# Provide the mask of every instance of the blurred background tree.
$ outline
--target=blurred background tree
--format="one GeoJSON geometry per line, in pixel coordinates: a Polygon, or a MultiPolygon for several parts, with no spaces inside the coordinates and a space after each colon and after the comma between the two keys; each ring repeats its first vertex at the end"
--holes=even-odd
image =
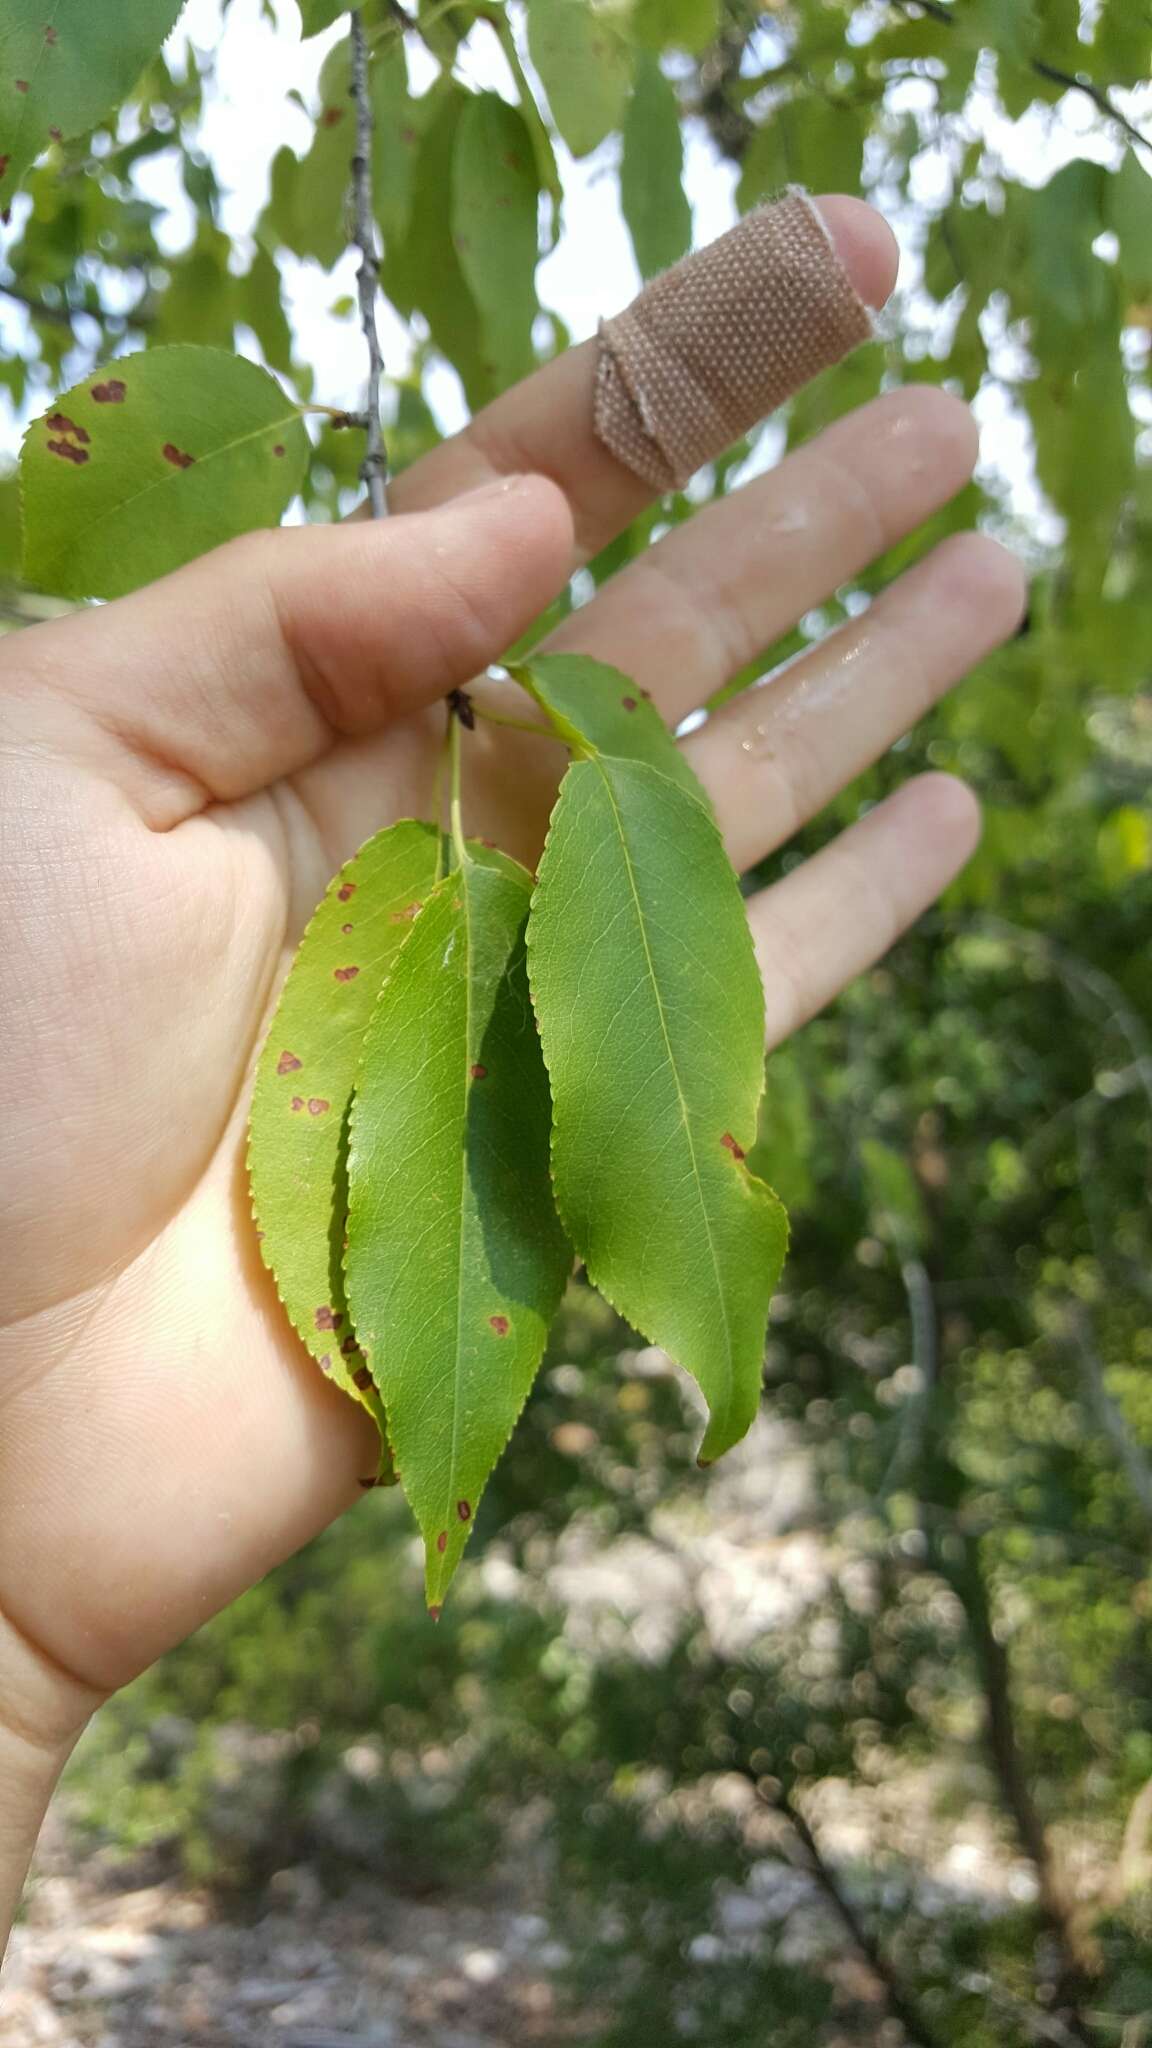
{"type": "MultiPolygon", "coordinates": [[[[770,1066],[761,1166],[793,1209],[795,1239],[767,1350],[765,1418],[748,1446],[705,1480],[690,1463],[695,1418],[680,1379],[576,1285],[526,1417],[487,1497],[472,1557],[440,1630],[427,1627],[404,1506],[378,1495],[105,1710],[72,1770],[69,1824],[105,1872],[173,1869],[258,1914],[285,1869],[436,1901],[449,1931],[479,1890],[530,1898],[553,1929],[548,1996],[477,2040],[650,2044],[1016,2048],[1038,2041],[1138,2048],[1152,2038],[1152,1292],[1148,1198],[1152,1092],[1152,470],[1152,148],[1152,8],[1143,0],[510,0],[371,0],[377,213],[385,251],[392,457],[397,468],[691,245],[789,182],[868,195],[895,224],[905,263],[881,337],[618,541],[572,587],[570,604],[661,530],[887,385],[939,381],[970,398],[985,429],[982,469],[964,497],[749,668],[747,685],[845,618],[945,532],[977,520],[1018,547],[1035,575],[1027,629],[771,865],[785,868],[917,766],[956,768],[984,797],[984,845],[940,911],[770,1066]]],[[[355,405],[361,368],[346,247],[348,45],[336,0],[199,0],[195,1],[113,127],[52,149],[28,177],[0,242],[0,330],[8,444],[55,390],[119,351],[179,339],[237,347],[323,403],[355,405]]],[[[319,428],[301,516],[336,518],[356,497],[357,436],[319,428]]],[[[0,479],[0,608],[13,627],[49,607],[19,584],[15,482],[0,479]]]]}

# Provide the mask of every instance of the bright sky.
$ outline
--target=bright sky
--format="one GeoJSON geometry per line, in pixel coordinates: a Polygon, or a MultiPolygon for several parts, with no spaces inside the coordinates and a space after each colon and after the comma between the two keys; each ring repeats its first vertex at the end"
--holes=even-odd
{"type": "MultiPolygon", "coordinates": [[[[171,43],[174,52],[192,44],[202,66],[212,71],[201,138],[226,195],[223,223],[247,263],[249,233],[266,197],[266,173],[275,149],[285,142],[306,148],[311,124],[288,96],[296,90],[309,100],[323,56],[344,28],[302,44],[294,0],[234,0],[222,31],[220,0],[190,0],[171,43]]],[[[627,234],[619,213],[613,141],[582,164],[558,150],[567,196],[562,244],[539,267],[540,300],[560,314],[576,339],[593,332],[597,318],[627,301],[639,283],[627,234]]],[[[1036,107],[1017,124],[1002,120],[988,96],[979,94],[966,119],[969,136],[980,131],[1008,175],[1038,185],[1074,155],[1114,161],[1120,147],[1082,95],[1068,94],[1056,111],[1036,107]]],[[[363,345],[354,321],[331,316],[330,306],[353,289],[354,259],[349,254],[331,275],[288,256],[282,264],[291,313],[304,353],[317,369],[317,395],[336,405],[360,402],[363,345]]],[[[927,148],[914,163],[911,208],[901,208],[897,193],[878,193],[904,249],[900,298],[888,317],[924,325],[933,317],[918,290],[918,207],[939,205],[951,190],[952,168],[946,149],[927,148]]],[[[1010,481],[1013,507],[1053,539],[1058,535],[1031,482],[1027,428],[995,384],[978,400],[987,464],[1010,481]]],[[[723,231],[735,218],[733,167],[719,160],[703,131],[690,124],[686,180],[699,245],[723,231]]],[[[162,248],[176,251],[192,233],[192,214],[170,161],[158,156],[138,165],[136,177],[143,193],[167,210],[158,232],[162,248]]],[[[459,67],[467,82],[514,94],[494,37],[474,37],[459,67]]],[[[430,382],[429,397],[444,428],[455,427],[465,414],[455,375],[444,369],[430,382]]],[[[901,111],[921,112],[931,105],[931,87],[914,82],[894,89],[901,111]]],[[[406,330],[390,313],[384,316],[388,362],[404,362],[406,330]]],[[[15,454],[23,420],[0,414],[0,457],[15,454]]],[[[0,300],[0,347],[13,344],[24,316],[0,300]]],[[[415,88],[422,91],[434,73],[433,60],[416,46],[409,55],[415,88]]],[[[1131,117],[1152,124],[1151,91],[1124,98],[1131,117]]]]}

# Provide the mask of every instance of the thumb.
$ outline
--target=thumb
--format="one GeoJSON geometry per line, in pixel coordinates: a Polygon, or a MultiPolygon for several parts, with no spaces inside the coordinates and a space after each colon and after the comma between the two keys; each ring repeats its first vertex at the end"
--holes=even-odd
{"type": "Polygon", "coordinates": [[[166,829],[213,802],[239,799],[318,760],[338,738],[369,733],[434,701],[497,658],[565,584],[572,553],[572,520],[562,491],[543,477],[513,475],[433,509],[376,522],[262,532],[236,540],[125,599],[29,630],[0,650],[0,688],[34,721],[39,703],[52,749],[123,788],[150,824],[166,829]]]}

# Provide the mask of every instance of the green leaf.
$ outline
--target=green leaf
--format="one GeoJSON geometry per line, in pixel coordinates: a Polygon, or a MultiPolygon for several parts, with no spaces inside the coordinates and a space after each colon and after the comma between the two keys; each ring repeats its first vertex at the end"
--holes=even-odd
{"type": "Polygon", "coordinates": [[[301,160],[289,148],[282,148],[273,160],[269,203],[262,218],[262,227],[300,258],[314,258],[326,269],[332,268],[348,246],[345,199],[350,182],[355,125],[349,93],[350,63],[348,42],[341,40],[327,55],[319,77],[319,102],[312,145],[301,160]]]}
{"type": "Polygon", "coordinates": [[[641,274],[646,280],[676,263],[692,245],[692,213],[683,189],[683,152],[679,100],[654,57],[642,56],[638,62],[634,87],[624,125],[620,180],[621,204],[641,274]]]}
{"type": "Polygon", "coordinates": [[[237,314],[252,330],[267,361],[275,369],[288,374],[292,365],[292,331],[284,310],[280,272],[273,255],[258,242],[248,273],[237,281],[237,314]]]}
{"type": "Polygon", "coordinates": [[[261,1235],[261,1251],[290,1320],[312,1357],[335,1382],[381,1420],[380,1404],[348,1318],[342,1263],[347,1210],[346,1123],[361,1048],[381,987],[435,882],[440,838],[433,827],[407,819],[378,833],[337,873],[309,924],[284,984],[258,1063],[251,1111],[248,1162],[254,1217],[261,1235]]]}
{"type": "Polygon", "coordinates": [[[757,1411],[769,1301],[782,1266],[787,1226],[779,1200],[746,1169],[763,1083],[764,1000],[741,894],[711,815],[695,797],[646,762],[594,754],[569,768],[552,819],[529,924],[529,976],[554,1101],[553,1172],[559,1213],[594,1282],[620,1312],[692,1373],[708,1401],[711,1416],[700,1455],[708,1463],[743,1436],[757,1411]]]}
{"type": "Polygon", "coordinates": [[[1107,85],[1141,86],[1146,84],[1152,69],[1152,15],[1136,0],[1105,0],[1096,30],[1095,46],[1099,75],[1107,85]]]}
{"type": "Polygon", "coordinates": [[[791,158],[793,108],[785,101],[773,108],[765,123],[752,137],[742,162],[737,197],[740,212],[747,212],[755,205],[778,196],[797,175],[791,158]]]}
{"type": "Polygon", "coordinates": [[[575,157],[587,155],[621,124],[626,100],[631,66],[631,54],[606,9],[598,8],[592,0],[528,0],[528,40],[531,59],[543,84],[557,130],[575,157]]]}
{"type": "Polygon", "coordinates": [[[386,251],[405,236],[410,216],[414,174],[426,103],[410,98],[406,57],[402,35],[390,37],[372,57],[370,81],[375,131],[373,158],[373,188],[375,213],[386,251]]]}
{"type": "Polygon", "coordinates": [[[1146,307],[1152,304],[1152,177],[1141,163],[1135,150],[1130,147],[1116,173],[1108,179],[1105,202],[1106,216],[1119,241],[1119,268],[1127,292],[1136,306],[1146,307]]]}
{"type": "Polygon", "coordinates": [[[538,307],[534,277],[538,256],[538,181],[532,141],[521,114],[494,93],[472,96],[461,117],[453,159],[452,229],[459,265],[481,315],[483,364],[498,391],[528,374],[536,363],[531,334],[538,307]]]}
{"type": "Polygon", "coordinates": [[[6,0],[0,18],[0,206],[7,206],[26,167],[53,141],[84,132],[123,100],[177,21],[184,0],[133,0],[131,7],[111,8],[89,0],[6,0]]]}
{"type": "Polygon", "coordinates": [[[621,758],[643,761],[660,770],[708,808],[708,799],[681,749],[646,694],[617,668],[580,655],[542,655],[511,665],[510,672],[542,707],[563,743],[579,752],[590,748],[621,758]]]}
{"type": "Polygon", "coordinates": [[[435,92],[435,107],[420,140],[414,176],[411,214],[406,238],[384,254],[384,288],[403,314],[418,310],[426,319],[433,343],[460,376],[470,405],[476,410],[495,394],[492,380],[483,363],[479,311],[460,264],[451,230],[450,209],[454,189],[453,162],[459,127],[471,96],[454,84],[435,92]]]}
{"type": "Polygon", "coordinates": [[[720,28],[720,0],[637,0],[628,24],[630,35],[644,48],[656,53],[675,48],[696,54],[717,38],[720,28]]]}
{"type": "Polygon", "coordinates": [[[256,527],[276,525],[306,472],[308,441],[296,407],[266,371],[233,355],[189,346],[171,346],[121,358],[56,400],[50,412],[27,429],[21,456],[26,578],[33,586],[65,596],[114,598],[180,566],[219,543],[256,527]]]}
{"type": "Polygon", "coordinates": [[[470,858],[431,894],[388,980],[365,1039],[351,1119],[349,1163],[350,1209],[345,1279],[356,1330],[387,1409],[389,1438],[405,1490],[426,1541],[426,1598],[438,1610],[470,1532],[478,1500],[526,1399],[566,1280],[571,1256],[555,1213],[548,1171],[549,1095],[525,977],[523,937],[532,879],[514,863],[500,856],[484,863],[470,858]]]}
{"type": "Polygon", "coordinates": [[[349,0],[298,0],[301,19],[302,38],[308,39],[324,31],[343,14],[348,11],[349,0]]]}
{"type": "Polygon", "coordinates": [[[229,273],[228,262],[233,243],[208,221],[201,221],[195,243],[190,250],[170,264],[170,286],[160,299],[150,339],[155,343],[183,342],[231,349],[238,310],[238,281],[229,273]]]}

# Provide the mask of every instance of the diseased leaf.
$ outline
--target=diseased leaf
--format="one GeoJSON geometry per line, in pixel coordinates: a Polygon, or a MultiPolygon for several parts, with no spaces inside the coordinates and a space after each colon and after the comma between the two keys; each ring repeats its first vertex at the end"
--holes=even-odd
{"type": "Polygon", "coordinates": [[[173,345],[121,358],[61,396],[26,433],[20,457],[26,579],[36,587],[65,596],[111,598],[127,593],[244,531],[277,524],[303,477],[310,448],[297,408],[264,369],[224,351],[173,345]]]}
{"type": "Polygon", "coordinates": [[[556,127],[574,156],[586,156],[622,123],[632,57],[608,13],[588,0],[528,0],[528,41],[531,58],[545,90],[556,127]]]}
{"type": "Polygon", "coordinates": [[[313,258],[328,270],[338,261],[348,244],[346,196],[350,183],[355,124],[350,97],[350,55],[347,40],[340,40],[326,56],[318,82],[319,103],[311,146],[302,159],[290,149],[281,147],[273,161],[269,202],[261,221],[261,228],[301,258],[313,258]]]}
{"type": "Polygon", "coordinates": [[[564,743],[579,751],[589,746],[606,754],[643,761],[660,770],[708,807],[709,801],[684,754],[646,694],[620,670],[590,658],[576,655],[541,655],[511,666],[510,671],[538,702],[564,743]]]}
{"type": "Polygon", "coordinates": [[[461,117],[453,161],[452,228],[459,264],[481,315],[483,365],[498,391],[529,373],[536,363],[531,334],[538,307],[534,275],[538,258],[538,182],[533,144],[521,114],[494,93],[473,96],[461,117]]]}
{"type": "Polygon", "coordinates": [[[123,100],[177,21],[184,0],[134,0],[130,8],[95,5],[95,0],[6,0],[0,15],[0,207],[7,207],[27,166],[53,141],[70,138],[91,127],[123,100]]]}
{"type": "Polygon", "coordinates": [[[620,186],[622,207],[641,274],[647,280],[678,261],[692,246],[692,213],[683,188],[683,148],[678,97],[654,57],[642,56],[638,63],[633,91],[624,124],[620,186]]]}
{"type": "Polygon", "coordinates": [[[352,1329],[344,1293],[343,1255],[347,1208],[346,1142],[348,1113],[363,1039],[383,983],[435,883],[439,837],[433,827],[407,819],[378,833],[337,874],[308,926],[281,993],[259,1061],[251,1111],[248,1162],[254,1213],[263,1255],[293,1326],[322,1370],[381,1421],[380,1404],[352,1329]]]}
{"type": "Polygon", "coordinates": [[[499,854],[483,864],[471,858],[432,893],[391,975],[366,1036],[351,1118],[346,1284],[355,1326],[387,1410],[389,1438],[402,1481],[426,1542],[426,1598],[438,1610],[464,1547],[481,1494],[529,1392],[571,1260],[554,1208],[548,1170],[549,1092],[528,995],[522,944],[532,879],[499,854]]]}
{"type": "Polygon", "coordinates": [[[553,1171],[559,1213],[594,1282],[619,1311],[693,1373],[711,1409],[700,1457],[708,1463],[745,1434],[758,1405],[767,1314],[787,1243],[785,1214],[775,1195],[746,1169],[763,1081],[764,1001],[742,899],[713,820],[699,800],[646,762],[598,755],[574,762],[561,787],[534,895],[528,942],[531,987],[554,1102],[553,1171]]]}

